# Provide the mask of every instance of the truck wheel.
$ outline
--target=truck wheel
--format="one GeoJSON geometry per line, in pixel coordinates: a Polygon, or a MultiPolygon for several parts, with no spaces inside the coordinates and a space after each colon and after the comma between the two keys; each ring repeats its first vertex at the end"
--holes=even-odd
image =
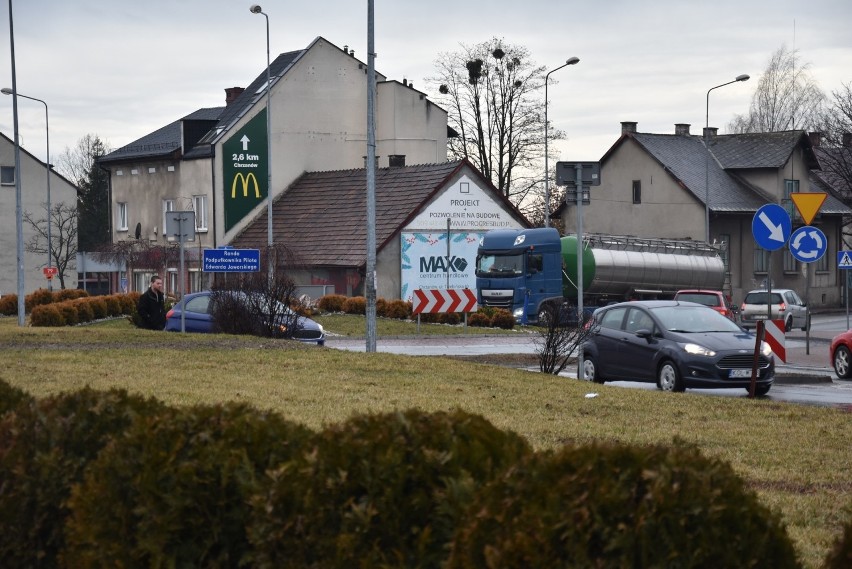
{"type": "Polygon", "coordinates": [[[682,378],[681,378],[676,366],[671,360],[665,360],[661,365],[658,371],[657,385],[662,391],[679,392],[683,392],[685,389],[682,378]]]}
{"type": "Polygon", "coordinates": [[[839,346],[836,350],[833,359],[833,364],[835,371],[840,379],[848,379],[852,373],[852,357],[848,348],[844,346],[839,346]]]}
{"type": "Polygon", "coordinates": [[[583,364],[583,376],[585,380],[600,384],[606,383],[605,381],[600,375],[598,367],[594,359],[584,357],[583,364]]]}
{"type": "Polygon", "coordinates": [[[549,327],[553,316],[552,308],[548,305],[543,305],[539,308],[538,317],[538,325],[544,327],[549,327]]]}

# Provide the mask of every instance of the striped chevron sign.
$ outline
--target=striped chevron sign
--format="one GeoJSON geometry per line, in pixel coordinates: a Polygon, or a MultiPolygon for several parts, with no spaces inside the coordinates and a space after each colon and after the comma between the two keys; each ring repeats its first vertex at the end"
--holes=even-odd
{"type": "Polygon", "coordinates": [[[478,308],[476,292],[470,289],[415,289],[413,297],[413,314],[428,313],[467,312],[475,312],[478,308]]]}
{"type": "Polygon", "coordinates": [[[786,363],[785,336],[785,324],[783,320],[766,320],[764,330],[765,330],[764,339],[769,345],[773,352],[782,362],[786,363]]]}

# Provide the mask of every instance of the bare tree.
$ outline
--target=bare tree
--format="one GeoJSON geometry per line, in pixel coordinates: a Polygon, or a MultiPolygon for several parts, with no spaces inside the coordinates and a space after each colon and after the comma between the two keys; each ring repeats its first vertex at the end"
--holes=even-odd
{"type": "MultiPolygon", "coordinates": [[[[51,231],[49,258],[51,263],[56,267],[61,290],[66,288],[65,281],[68,271],[76,268],[76,258],[78,250],[78,241],[77,237],[78,225],[78,217],[76,204],[70,206],[62,202],[51,205],[50,217],[51,231]]],[[[26,250],[31,253],[48,256],[48,220],[44,218],[39,218],[30,212],[23,212],[23,219],[33,230],[33,234],[25,245],[26,250]]],[[[45,202],[44,207],[46,212],[47,206],[45,202]]]]}
{"type": "MultiPolygon", "coordinates": [[[[821,167],[819,177],[825,180],[834,189],[839,191],[838,197],[852,207],[852,81],[832,92],[832,96],[824,112],[819,130],[822,134],[820,146],[816,149],[821,167]]],[[[848,247],[852,240],[852,220],[847,220],[844,229],[844,239],[848,247]]]]}
{"type": "Polygon", "coordinates": [[[734,133],[773,132],[798,129],[803,130],[812,130],[819,124],[823,105],[826,99],[825,95],[811,75],[809,63],[801,63],[798,50],[790,50],[784,44],[773,53],[753,95],[748,114],[737,115],[729,125],[729,131],[734,133]]]}
{"type": "Polygon", "coordinates": [[[539,361],[540,372],[558,375],[570,363],[576,360],[576,356],[581,349],[584,343],[594,333],[594,323],[587,317],[578,320],[578,307],[564,305],[559,310],[559,314],[552,313],[539,324],[538,335],[534,340],[539,361]]]}
{"type": "Polygon", "coordinates": [[[96,134],[87,134],[78,140],[77,144],[73,149],[66,147],[63,153],[59,156],[57,168],[63,175],[74,182],[80,190],[78,199],[79,247],[81,251],[93,251],[111,241],[109,217],[110,207],[108,174],[97,164],[100,158],[111,151],[109,144],[103,141],[96,134]]]}
{"type": "MultiPolygon", "coordinates": [[[[529,206],[534,195],[543,191],[544,123],[544,109],[543,92],[545,68],[534,63],[526,47],[511,45],[498,38],[472,46],[462,44],[460,51],[441,54],[436,62],[437,75],[426,80],[439,91],[435,99],[447,109],[449,125],[460,134],[449,140],[449,152],[456,159],[465,158],[471,161],[505,196],[522,209],[529,206]]],[[[565,134],[552,128],[548,133],[549,140],[563,139],[565,134]]]]}

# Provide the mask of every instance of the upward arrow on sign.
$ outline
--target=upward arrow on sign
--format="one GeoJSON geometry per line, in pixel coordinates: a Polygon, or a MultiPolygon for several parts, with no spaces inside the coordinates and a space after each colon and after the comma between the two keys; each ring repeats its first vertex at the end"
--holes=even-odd
{"type": "Polygon", "coordinates": [[[811,192],[809,193],[790,193],[791,197],[806,226],[810,225],[828,195],[822,192],[811,192]]]}

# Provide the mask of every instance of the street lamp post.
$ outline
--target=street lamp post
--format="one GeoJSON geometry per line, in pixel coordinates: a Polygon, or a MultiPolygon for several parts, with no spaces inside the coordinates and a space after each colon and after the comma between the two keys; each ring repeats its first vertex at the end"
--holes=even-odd
{"type": "Polygon", "coordinates": [[[544,218],[545,227],[549,227],[550,208],[549,173],[548,138],[548,99],[547,92],[548,90],[549,76],[553,73],[567,66],[577,64],[580,60],[576,57],[571,57],[562,65],[548,72],[545,79],[545,119],[544,123],[545,161],[545,213],[544,218]]]}
{"type": "MultiPolygon", "coordinates": [[[[47,267],[52,267],[52,248],[51,227],[52,223],[51,216],[51,199],[50,176],[49,131],[48,106],[45,101],[37,98],[17,93],[17,96],[39,102],[43,104],[45,108],[46,138],[46,150],[47,154],[46,159],[47,184],[46,188],[47,192],[47,267]]],[[[10,88],[3,88],[0,92],[7,95],[11,95],[16,92],[10,88]]],[[[52,278],[48,278],[48,290],[52,290],[52,278]]]]}
{"type": "Polygon", "coordinates": [[[746,81],[751,77],[746,74],[738,75],[734,80],[716,86],[709,89],[706,96],[706,122],[704,132],[704,142],[706,151],[705,162],[705,242],[710,243],[710,158],[709,137],[709,97],[711,91],[733,83],[746,81]]]}
{"type": "Polygon", "coordinates": [[[272,164],[272,144],[271,121],[271,106],[270,102],[271,80],[270,47],[269,19],[267,14],[262,11],[262,7],[257,4],[253,4],[250,8],[251,13],[264,15],[266,22],[266,37],[267,67],[266,72],[267,76],[266,95],[267,149],[267,220],[268,224],[267,233],[267,243],[268,249],[267,254],[268,272],[270,285],[272,284],[274,275],[273,258],[273,237],[272,180],[271,172],[272,164]]]}
{"type": "Polygon", "coordinates": [[[8,0],[9,16],[9,30],[11,65],[11,76],[13,95],[13,128],[15,148],[15,161],[16,231],[17,293],[17,308],[18,326],[22,328],[25,324],[25,290],[24,267],[23,226],[21,175],[19,123],[18,119],[15,50],[12,0],[8,0]]]}

